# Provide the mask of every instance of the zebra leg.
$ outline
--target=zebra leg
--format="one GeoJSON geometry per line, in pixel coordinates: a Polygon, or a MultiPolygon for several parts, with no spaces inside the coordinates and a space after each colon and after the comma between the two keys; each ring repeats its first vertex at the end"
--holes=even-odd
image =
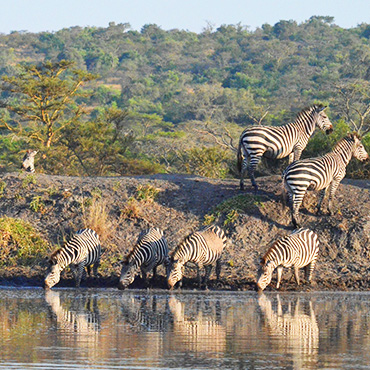
{"type": "Polygon", "coordinates": [[[333,214],[333,210],[334,200],[335,194],[341,180],[342,179],[333,179],[333,180],[330,186],[329,194],[329,198],[328,209],[329,215],[331,215],[333,214]]]}
{"type": "Polygon", "coordinates": [[[317,214],[322,214],[322,208],[321,210],[323,200],[325,196],[326,190],[326,188],[325,188],[321,190],[320,190],[319,194],[319,198],[317,208],[317,214]]]}
{"type": "Polygon", "coordinates": [[[201,278],[200,269],[203,267],[196,264],[197,272],[197,276],[198,284],[199,288],[201,288],[201,284],[202,280],[201,278]]]}
{"type": "Polygon", "coordinates": [[[100,265],[100,259],[96,261],[93,266],[93,274],[96,278],[97,277],[99,276],[98,272],[98,268],[100,265]]]}
{"type": "Polygon", "coordinates": [[[84,271],[84,267],[82,263],[81,263],[76,266],[76,276],[75,285],[78,289],[80,286],[80,285],[82,277],[84,271]]]}
{"type": "Polygon", "coordinates": [[[292,194],[291,201],[291,208],[292,218],[292,222],[295,228],[299,228],[301,227],[298,221],[299,215],[299,209],[302,203],[305,192],[303,192],[303,195],[292,194]]]}
{"type": "Polygon", "coordinates": [[[148,285],[147,282],[147,272],[143,265],[141,267],[141,271],[142,277],[144,281],[144,285],[146,286],[148,285]]]}
{"type": "Polygon", "coordinates": [[[156,265],[153,269],[153,272],[151,282],[154,282],[156,277],[156,273],[157,267],[156,265]]]}
{"type": "Polygon", "coordinates": [[[247,160],[247,158],[243,158],[242,164],[241,165],[240,182],[240,190],[244,190],[244,179],[245,173],[247,169],[248,165],[247,160]]]}
{"type": "Polygon", "coordinates": [[[216,261],[216,267],[215,269],[217,281],[218,283],[220,279],[221,267],[221,258],[216,261]]]}
{"type": "Polygon", "coordinates": [[[261,159],[261,156],[256,156],[252,158],[251,159],[248,165],[248,175],[252,183],[253,188],[254,186],[255,193],[259,192],[258,191],[258,187],[256,183],[254,174],[255,170],[261,159]]]}
{"type": "Polygon", "coordinates": [[[205,289],[208,289],[208,284],[207,284],[212,270],[212,266],[211,264],[206,266],[205,265],[205,270],[204,281],[203,279],[204,283],[205,289]]]}
{"type": "Polygon", "coordinates": [[[277,282],[276,289],[279,289],[281,281],[283,269],[283,266],[278,266],[277,269],[277,282]]]}
{"type": "Polygon", "coordinates": [[[313,261],[307,265],[305,269],[306,269],[305,271],[306,275],[305,277],[307,282],[310,283],[311,281],[312,276],[316,261],[313,261]]]}
{"type": "Polygon", "coordinates": [[[299,268],[295,266],[294,267],[294,274],[297,285],[300,285],[299,274],[299,268]]]}

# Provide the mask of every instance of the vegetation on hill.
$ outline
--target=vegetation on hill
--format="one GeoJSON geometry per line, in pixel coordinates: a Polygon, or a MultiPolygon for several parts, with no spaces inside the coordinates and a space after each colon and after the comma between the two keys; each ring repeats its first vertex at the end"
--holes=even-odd
{"type": "MultiPolygon", "coordinates": [[[[245,126],[258,124],[279,125],[292,121],[301,109],[316,102],[328,105],[328,114],[335,126],[335,135],[328,138],[318,132],[312,139],[302,156],[316,156],[328,151],[333,144],[349,130],[367,131],[370,108],[369,89],[370,67],[370,25],[362,24],[350,29],[343,29],[333,23],[333,18],[315,16],[302,23],[282,20],[274,25],[265,24],[253,31],[242,25],[224,25],[216,29],[209,27],[198,34],[177,29],[166,31],[154,24],[145,25],[140,32],[131,30],[129,24],[110,23],[108,27],[73,27],[52,33],[13,32],[8,35],[0,35],[0,74],[2,78],[0,114],[0,169],[7,171],[19,167],[23,151],[29,148],[37,149],[36,165],[40,172],[73,175],[121,175],[172,172],[197,173],[215,177],[234,176],[235,149],[239,135],[245,126]],[[41,140],[47,134],[47,119],[41,115],[44,108],[54,129],[51,140],[41,140]]],[[[348,171],[353,177],[370,177],[370,165],[352,163],[348,171]]],[[[269,174],[277,166],[273,163],[260,170],[269,174]]],[[[368,134],[364,139],[365,146],[370,150],[370,138],[368,134]]]]}

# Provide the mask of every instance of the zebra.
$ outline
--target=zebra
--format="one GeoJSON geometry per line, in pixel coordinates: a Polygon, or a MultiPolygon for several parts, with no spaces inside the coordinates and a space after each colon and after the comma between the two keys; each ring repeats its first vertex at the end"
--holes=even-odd
{"type": "Polygon", "coordinates": [[[246,128],[242,133],[240,137],[237,155],[237,166],[240,173],[240,189],[244,191],[244,175],[247,170],[256,194],[258,189],[255,179],[254,173],[262,157],[270,159],[281,159],[289,156],[289,163],[296,161],[300,158],[302,152],[305,148],[309,139],[315,131],[316,126],[329,135],[333,130],[332,124],[324,111],[326,107],[320,104],[317,104],[302,110],[298,115],[295,121],[279,127],[270,127],[262,126],[246,128]]]}
{"type": "Polygon", "coordinates": [[[346,168],[352,156],[361,161],[367,160],[369,156],[361,142],[360,138],[356,133],[352,133],[340,140],[336,145],[332,151],[321,157],[301,160],[295,162],[289,165],[283,173],[283,183],[289,197],[289,205],[291,210],[292,222],[295,227],[300,227],[298,220],[298,213],[305,194],[308,189],[319,190],[318,212],[321,212],[321,205],[327,189],[329,193],[328,213],[332,215],[333,207],[334,197],[339,184],[346,174],[346,168]]]}
{"type": "Polygon", "coordinates": [[[309,283],[311,281],[312,275],[318,255],[319,249],[318,235],[308,228],[302,228],[294,231],[288,235],[275,241],[261,260],[262,270],[257,282],[258,291],[262,291],[270,284],[273,272],[276,268],[277,272],[277,283],[276,288],[279,289],[281,280],[283,267],[294,267],[294,271],[295,279],[298,285],[300,284],[299,275],[299,268],[305,267],[306,279],[309,283]]]}
{"type": "Polygon", "coordinates": [[[90,266],[94,263],[93,270],[94,276],[97,276],[97,270],[100,264],[101,250],[101,246],[98,234],[94,231],[88,228],[77,231],[76,233],[63,247],[55,251],[51,256],[49,260],[50,265],[48,269],[44,284],[45,289],[51,288],[59,282],[60,278],[60,274],[63,269],[70,265],[75,279],[75,286],[79,288],[84,271],[84,267],[86,267],[90,276],[90,266]]]}
{"type": "Polygon", "coordinates": [[[172,289],[178,281],[181,281],[183,274],[183,267],[187,262],[191,262],[196,265],[199,285],[201,287],[200,269],[204,266],[205,268],[204,283],[207,288],[207,282],[211,272],[213,263],[216,262],[216,272],[217,280],[219,280],[221,269],[221,255],[223,250],[227,243],[227,239],[223,230],[219,227],[214,225],[206,228],[201,231],[196,232],[186,237],[186,239],[173,251],[171,258],[171,270],[167,280],[170,289],[172,289]]]}
{"type": "Polygon", "coordinates": [[[278,293],[275,297],[268,297],[262,293],[258,298],[258,304],[261,310],[264,323],[263,327],[267,330],[269,335],[274,338],[273,345],[274,350],[281,351],[285,353],[289,353],[292,363],[291,369],[317,368],[319,344],[319,328],[312,303],[311,299],[302,301],[300,297],[289,298],[283,296],[282,302],[278,293]]]}
{"type": "Polygon", "coordinates": [[[127,287],[133,282],[140,268],[146,283],[147,277],[147,273],[151,270],[153,270],[153,280],[155,278],[157,265],[158,266],[162,264],[166,267],[166,275],[168,274],[169,264],[168,249],[168,245],[164,235],[163,231],[156,227],[152,227],[147,230],[142,231],[139,236],[137,243],[127,256],[122,262],[121,274],[118,289],[124,289],[127,287]]]}
{"type": "Polygon", "coordinates": [[[34,163],[34,158],[35,156],[38,152],[34,150],[28,149],[25,154],[22,161],[22,167],[25,171],[33,173],[35,172],[34,163]]]}

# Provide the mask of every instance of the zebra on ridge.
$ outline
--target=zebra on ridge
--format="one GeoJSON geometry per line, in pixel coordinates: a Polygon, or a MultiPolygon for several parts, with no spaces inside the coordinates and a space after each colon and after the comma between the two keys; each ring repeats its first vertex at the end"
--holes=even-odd
{"type": "Polygon", "coordinates": [[[151,270],[153,270],[153,279],[155,278],[157,266],[164,264],[167,276],[169,267],[168,247],[167,242],[164,236],[163,231],[158,228],[154,227],[140,233],[137,243],[127,256],[122,262],[121,274],[118,289],[124,289],[132,283],[139,269],[140,269],[145,280],[147,279],[147,273],[151,270]]]}
{"type": "Polygon", "coordinates": [[[309,283],[310,282],[319,252],[319,243],[317,234],[306,228],[302,228],[294,231],[290,234],[274,242],[262,259],[261,261],[262,267],[262,272],[258,279],[257,284],[258,291],[262,291],[270,284],[274,270],[277,269],[277,283],[276,288],[279,289],[281,280],[283,267],[294,267],[294,275],[298,286],[300,284],[299,275],[299,268],[305,267],[306,279],[309,283]]]}
{"type": "Polygon", "coordinates": [[[34,150],[28,149],[25,154],[22,161],[22,167],[25,171],[33,173],[35,172],[34,163],[34,158],[35,156],[38,152],[34,150]]]}
{"type": "Polygon", "coordinates": [[[188,236],[173,252],[171,258],[171,270],[168,276],[168,284],[171,290],[175,285],[176,283],[182,279],[184,266],[187,262],[191,262],[196,265],[199,285],[201,288],[201,281],[200,270],[204,265],[205,269],[204,283],[207,288],[207,282],[211,272],[213,263],[216,262],[216,272],[217,280],[219,280],[221,269],[221,255],[223,250],[227,243],[227,239],[222,229],[217,226],[210,226],[200,231],[196,232],[188,236]]]}
{"type": "Polygon", "coordinates": [[[361,142],[360,138],[355,132],[340,140],[336,145],[333,150],[322,157],[306,159],[297,161],[289,165],[285,170],[283,174],[283,178],[284,186],[288,193],[293,225],[299,228],[298,217],[299,209],[305,194],[308,189],[319,190],[318,210],[320,213],[322,203],[326,190],[329,189],[329,199],[328,210],[331,215],[335,194],[339,184],[346,174],[346,167],[353,156],[361,161],[369,159],[369,156],[361,142]]]}
{"type": "Polygon", "coordinates": [[[90,276],[90,266],[94,263],[93,270],[94,275],[97,276],[97,270],[100,263],[101,251],[101,246],[98,234],[94,231],[88,228],[77,231],[76,233],[64,246],[53,253],[49,260],[50,265],[44,282],[44,287],[47,289],[51,288],[59,282],[61,271],[68,266],[71,265],[71,269],[74,275],[76,287],[79,287],[84,271],[84,267],[86,267],[90,276]]]}
{"type": "Polygon", "coordinates": [[[314,131],[317,126],[328,134],[333,131],[333,127],[329,119],[324,111],[326,107],[322,105],[314,105],[301,111],[294,122],[281,126],[276,127],[268,126],[260,126],[247,128],[241,133],[237,155],[237,166],[240,173],[240,189],[244,190],[244,175],[247,170],[256,193],[258,191],[258,187],[256,183],[254,173],[262,157],[273,159],[281,159],[289,156],[289,163],[297,161],[300,157],[314,131]]]}

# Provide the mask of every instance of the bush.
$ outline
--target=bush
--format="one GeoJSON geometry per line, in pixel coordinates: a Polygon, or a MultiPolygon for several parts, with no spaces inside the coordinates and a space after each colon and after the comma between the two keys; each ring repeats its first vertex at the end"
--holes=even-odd
{"type": "Polygon", "coordinates": [[[20,219],[5,217],[0,219],[0,266],[5,267],[28,266],[38,265],[47,256],[50,249],[50,244],[45,240],[41,236],[30,224],[20,219]]]}

